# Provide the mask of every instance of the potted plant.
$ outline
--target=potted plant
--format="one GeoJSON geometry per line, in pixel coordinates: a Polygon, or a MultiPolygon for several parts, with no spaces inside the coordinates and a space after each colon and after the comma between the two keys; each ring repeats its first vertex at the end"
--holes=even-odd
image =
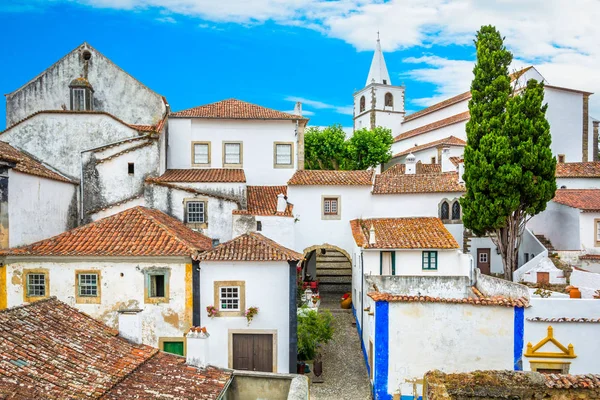
{"type": "Polygon", "coordinates": [[[208,316],[208,317],[212,318],[216,316],[218,312],[217,308],[215,306],[211,305],[207,306],[206,308],[208,316]]]}
{"type": "Polygon", "coordinates": [[[306,362],[311,362],[317,355],[319,347],[329,342],[333,336],[333,315],[327,310],[323,312],[318,312],[313,309],[308,309],[304,308],[302,312],[298,314],[298,359],[300,362],[298,372],[303,374],[306,362]]]}
{"type": "Polygon", "coordinates": [[[259,310],[259,308],[257,307],[249,307],[245,312],[245,316],[247,320],[249,326],[253,318],[258,314],[259,310]]]}
{"type": "Polygon", "coordinates": [[[318,308],[321,299],[319,294],[313,294],[312,297],[312,304],[314,308],[318,308]]]}

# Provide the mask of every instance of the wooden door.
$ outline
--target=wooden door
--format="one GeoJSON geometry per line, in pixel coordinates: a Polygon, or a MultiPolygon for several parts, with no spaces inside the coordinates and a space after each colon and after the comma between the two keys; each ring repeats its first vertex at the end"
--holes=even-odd
{"type": "Polygon", "coordinates": [[[550,282],[549,272],[537,272],[537,283],[542,284],[549,284],[550,282]]]}
{"type": "Polygon", "coordinates": [[[490,248],[481,248],[477,249],[477,267],[480,269],[481,273],[485,274],[490,275],[491,271],[490,262],[490,248]]]}
{"type": "Polygon", "coordinates": [[[233,334],[233,344],[232,349],[233,369],[268,372],[275,372],[273,369],[273,334],[233,334]]]}

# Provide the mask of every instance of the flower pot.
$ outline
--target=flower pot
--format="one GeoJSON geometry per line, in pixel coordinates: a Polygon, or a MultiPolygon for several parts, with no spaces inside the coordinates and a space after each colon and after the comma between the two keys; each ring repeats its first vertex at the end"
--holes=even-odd
{"type": "Polygon", "coordinates": [[[304,374],[305,368],[305,363],[301,362],[297,363],[297,373],[300,374],[304,374]]]}

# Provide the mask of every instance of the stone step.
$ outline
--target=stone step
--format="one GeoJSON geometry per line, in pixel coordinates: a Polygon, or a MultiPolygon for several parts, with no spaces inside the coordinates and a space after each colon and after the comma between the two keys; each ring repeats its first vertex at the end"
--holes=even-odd
{"type": "Polygon", "coordinates": [[[316,265],[317,269],[340,269],[344,268],[352,270],[351,269],[352,267],[350,262],[343,263],[337,262],[318,262],[316,265]]]}
{"type": "Polygon", "coordinates": [[[347,268],[334,269],[332,268],[321,269],[317,267],[316,272],[317,277],[326,276],[352,276],[352,272],[351,269],[347,268]]]}
{"type": "Polygon", "coordinates": [[[322,293],[334,293],[339,294],[340,298],[342,294],[351,292],[352,286],[351,288],[351,284],[319,284],[319,291],[322,293]]]}
{"type": "Polygon", "coordinates": [[[343,255],[337,256],[333,256],[328,255],[324,256],[317,256],[317,262],[349,262],[349,260],[343,255]]]}
{"type": "Polygon", "coordinates": [[[321,283],[328,284],[351,284],[352,282],[352,277],[350,276],[318,276],[317,274],[317,279],[319,282],[319,286],[321,283]]]}

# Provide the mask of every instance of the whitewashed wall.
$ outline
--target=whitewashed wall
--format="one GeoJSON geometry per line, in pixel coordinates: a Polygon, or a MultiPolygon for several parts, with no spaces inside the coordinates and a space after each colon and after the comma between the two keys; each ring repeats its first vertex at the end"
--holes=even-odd
{"type": "Polygon", "coordinates": [[[469,253],[474,257],[475,268],[477,268],[477,250],[481,248],[482,249],[490,249],[490,269],[491,273],[496,274],[502,274],[504,270],[502,259],[501,255],[497,254],[496,246],[489,237],[473,237],[469,239],[469,253]]]}
{"type": "Polygon", "coordinates": [[[469,372],[475,370],[500,369],[513,370],[514,324],[514,309],[506,307],[437,303],[389,303],[389,348],[388,393],[393,394],[400,390],[403,396],[412,394],[412,384],[405,383],[407,379],[421,379],[426,372],[435,369],[448,373],[461,372],[469,372]],[[425,334],[423,327],[427,327],[425,334]]]}
{"type": "Polygon", "coordinates": [[[551,201],[547,203],[546,210],[535,216],[528,222],[527,227],[535,234],[541,234],[550,240],[553,246],[557,250],[581,250],[581,241],[580,216],[581,212],[577,209],[573,208],[551,201]]]}
{"type": "MultiPolygon", "coordinates": [[[[396,250],[395,253],[395,275],[412,276],[470,276],[470,257],[457,250],[447,250],[437,249],[438,253],[438,270],[422,270],[422,249],[417,250],[396,250]]],[[[364,274],[380,275],[380,250],[365,250],[363,253],[364,274]]]]}
{"type": "MultiPolygon", "coordinates": [[[[600,364],[598,360],[600,356],[600,343],[597,339],[600,323],[572,323],[564,322],[558,323],[529,321],[529,319],[537,317],[542,318],[588,318],[597,319],[600,314],[600,301],[589,299],[549,298],[535,298],[531,298],[531,307],[525,309],[524,352],[529,341],[534,346],[543,339],[547,337],[548,326],[552,326],[555,339],[565,346],[572,344],[577,357],[573,359],[553,359],[562,362],[566,361],[571,363],[569,374],[600,374],[600,364]]],[[[550,359],[523,356],[523,370],[531,370],[530,360],[554,360],[550,359]]],[[[543,347],[543,351],[556,352],[560,350],[550,343],[543,347]]]]}
{"type": "MultiPolygon", "coordinates": [[[[552,139],[551,147],[553,155],[564,154],[566,162],[582,162],[582,132],[583,124],[582,120],[583,104],[583,97],[581,93],[577,93],[545,87],[544,101],[548,103],[548,108],[546,116],[550,124],[552,139]]],[[[591,140],[592,136],[590,133],[588,140],[591,140]]]]}
{"type": "Polygon", "coordinates": [[[145,200],[143,194],[141,196],[120,204],[116,206],[110,207],[89,215],[92,221],[96,221],[103,218],[119,213],[133,207],[140,206],[146,206],[145,200]]]}
{"type": "Polygon", "coordinates": [[[290,249],[293,249],[295,245],[295,223],[293,217],[271,216],[257,216],[233,214],[233,223],[232,236],[236,237],[245,233],[257,231],[257,221],[261,222],[262,226],[261,234],[275,241],[281,245],[290,249]]]}
{"type": "Polygon", "coordinates": [[[573,269],[570,278],[570,284],[575,287],[579,288],[584,299],[593,299],[596,291],[600,289],[600,272],[591,272],[597,269],[592,267],[591,271],[586,271],[579,269],[573,269]]]}
{"type": "Polygon", "coordinates": [[[425,125],[468,111],[468,104],[469,98],[452,105],[430,113],[409,121],[403,122],[401,128],[401,132],[405,132],[419,127],[425,125]]]}
{"type": "Polygon", "coordinates": [[[230,368],[228,361],[229,355],[229,330],[247,330],[250,334],[254,330],[277,330],[277,373],[289,373],[289,278],[290,268],[288,262],[206,262],[200,263],[201,325],[206,327],[210,335],[210,343],[209,364],[219,367],[230,368]],[[249,326],[245,317],[220,317],[208,318],[206,311],[206,306],[214,305],[214,281],[245,281],[245,301],[246,309],[250,307],[258,307],[259,311],[249,326]]]}
{"type": "MultiPolygon", "coordinates": [[[[424,164],[431,164],[432,157],[435,157],[436,163],[439,164],[440,162],[438,155],[438,149],[435,147],[424,149],[425,150],[416,151],[412,153],[415,157],[415,161],[420,162],[424,164]]],[[[464,146],[449,146],[449,157],[462,157],[464,150],[464,146]]],[[[400,163],[405,164],[407,156],[403,156],[391,160],[395,163],[400,163]]]]}
{"type": "Polygon", "coordinates": [[[31,243],[57,235],[75,226],[77,222],[77,185],[48,179],[26,174],[10,169],[9,174],[8,202],[9,242],[9,247],[13,247],[31,243]]]}
{"type": "Polygon", "coordinates": [[[452,136],[459,138],[466,141],[466,133],[465,129],[467,120],[450,125],[418,135],[401,140],[392,144],[392,154],[396,154],[405,150],[408,150],[412,148],[416,145],[420,145],[443,139],[452,136]]]}
{"type": "Polygon", "coordinates": [[[461,197],[464,193],[458,192],[450,193],[426,193],[404,194],[373,194],[363,213],[363,218],[385,218],[408,217],[439,217],[439,205],[444,199],[452,201],[461,197]]]}
{"type": "Polygon", "coordinates": [[[243,154],[242,159],[248,185],[285,185],[297,168],[297,150],[296,123],[291,121],[240,120],[170,118],[169,123],[169,140],[167,152],[168,169],[185,169],[192,168],[191,145],[193,141],[211,141],[211,168],[223,168],[222,146],[224,141],[243,141],[243,154]],[[274,168],[274,142],[294,142],[294,163],[293,168],[274,168]]]}
{"type": "Polygon", "coordinates": [[[581,241],[581,248],[588,250],[596,251],[600,250],[600,246],[596,246],[596,228],[594,222],[595,220],[600,219],[600,212],[582,212],[579,216],[580,237],[581,241]]]}
{"type": "Polygon", "coordinates": [[[350,220],[363,217],[371,199],[371,186],[340,186],[328,185],[320,186],[292,185],[288,188],[288,201],[294,205],[294,215],[298,221],[296,222],[295,243],[294,249],[299,252],[303,252],[307,248],[314,245],[321,245],[327,243],[341,248],[350,253],[354,247],[354,243],[349,222],[350,220]],[[321,219],[322,196],[340,196],[340,219],[334,220],[325,220],[321,219]]]}
{"type": "Polygon", "coordinates": [[[12,307],[23,303],[23,281],[25,277],[23,271],[29,269],[47,269],[49,273],[49,294],[103,322],[114,328],[118,327],[118,309],[142,308],[142,334],[144,343],[158,348],[158,337],[181,337],[190,328],[191,320],[186,320],[186,261],[161,261],[157,258],[152,262],[142,262],[142,257],[137,260],[96,261],[92,259],[75,261],[35,261],[26,262],[12,261],[7,264],[8,285],[7,290],[8,306],[12,307]],[[144,270],[150,268],[170,268],[169,291],[170,298],[169,303],[157,304],[144,304],[144,293],[145,279],[144,270]],[[101,304],[79,304],[75,303],[76,283],[75,270],[98,270],[101,275],[101,304]]]}
{"type": "Polygon", "coordinates": [[[600,178],[557,178],[556,181],[557,188],[562,188],[563,186],[568,189],[600,189],[600,178]]]}

